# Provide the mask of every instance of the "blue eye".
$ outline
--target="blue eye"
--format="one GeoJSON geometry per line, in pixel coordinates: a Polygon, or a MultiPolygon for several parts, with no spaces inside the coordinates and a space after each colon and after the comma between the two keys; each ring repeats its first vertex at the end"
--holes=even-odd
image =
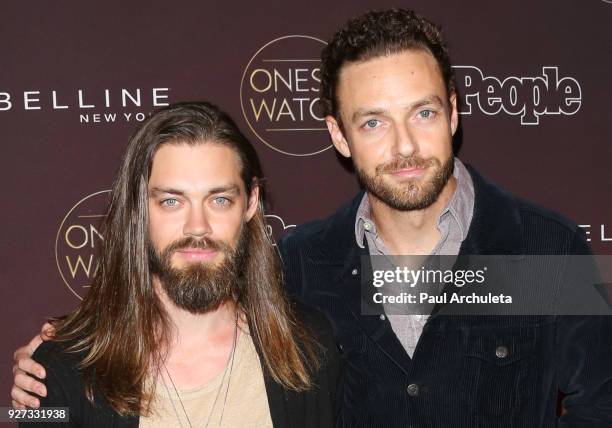
{"type": "Polygon", "coordinates": [[[178,205],[178,200],[174,198],[170,198],[163,200],[161,203],[161,205],[169,207],[174,207],[178,205]]]}
{"type": "Polygon", "coordinates": [[[367,121],[364,126],[365,128],[372,129],[376,128],[379,123],[380,123],[379,120],[375,119],[371,119],[367,121]]]}
{"type": "Polygon", "coordinates": [[[217,196],[219,197],[215,197],[214,200],[213,200],[216,205],[225,206],[230,204],[228,203],[232,202],[227,197],[217,196]]]}
{"type": "Polygon", "coordinates": [[[427,119],[433,117],[435,114],[435,112],[431,110],[423,110],[418,113],[421,118],[427,119]]]}

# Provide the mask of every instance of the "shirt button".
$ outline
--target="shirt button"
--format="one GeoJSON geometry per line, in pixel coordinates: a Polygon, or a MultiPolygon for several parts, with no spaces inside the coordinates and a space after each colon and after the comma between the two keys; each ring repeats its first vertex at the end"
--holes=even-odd
{"type": "Polygon", "coordinates": [[[370,231],[372,228],[372,224],[368,221],[367,220],[364,224],[364,226],[365,230],[370,231]]]}
{"type": "Polygon", "coordinates": [[[351,273],[353,274],[351,275],[356,275],[358,274],[358,270],[357,269],[353,269],[351,273]]]}
{"type": "Polygon", "coordinates": [[[418,396],[419,394],[419,386],[416,384],[410,384],[407,388],[407,392],[409,396],[414,397],[418,396]]]}
{"type": "Polygon", "coordinates": [[[379,318],[380,318],[380,320],[384,321],[386,318],[387,317],[383,314],[381,314],[379,318]]]}
{"type": "Polygon", "coordinates": [[[498,346],[495,351],[495,354],[498,358],[503,359],[507,357],[509,353],[509,351],[507,347],[502,345],[503,346],[498,346]]]}

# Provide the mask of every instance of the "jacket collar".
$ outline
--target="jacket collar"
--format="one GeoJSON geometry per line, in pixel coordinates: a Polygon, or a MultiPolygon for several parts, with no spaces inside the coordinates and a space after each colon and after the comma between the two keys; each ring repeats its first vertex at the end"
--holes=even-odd
{"type": "Polygon", "coordinates": [[[522,235],[521,219],[518,201],[510,194],[484,178],[472,166],[466,165],[474,184],[475,198],[474,213],[467,236],[460,249],[460,255],[498,254],[503,255],[524,254],[524,249],[522,235]]]}

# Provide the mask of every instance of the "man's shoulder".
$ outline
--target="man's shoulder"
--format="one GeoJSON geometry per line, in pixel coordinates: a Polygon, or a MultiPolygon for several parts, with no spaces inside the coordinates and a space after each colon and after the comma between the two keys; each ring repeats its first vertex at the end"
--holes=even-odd
{"type": "Polygon", "coordinates": [[[523,222],[527,226],[534,227],[547,225],[552,231],[573,234],[580,230],[579,226],[573,221],[556,211],[539,205],[521,198],[516,198],[517,207],[523,222]]]}
{"type": "MultiPolygon", "coordinates": [[[[519,197],[486,178],[477,171],[472,165],[465,164],[472,178],[475,187],[476,195],[475,205],[488,214],[500,213],[500,211],[508,211],[504,214],[509,214],[508,219],[515,217],[512,213],[515,209],[519,217],[516,220],[529,226],[540,224],[545,224],[560,231],[573,232],[577,230],[578,226],[573,222],[559,213],[555,211],[519,197]]],[[[492,221],[496,221],[497,215],[493,215],[492,218],[486,219],[492,221]]]]}
{"type": "Polygon", "coordinates": [[[83,374],[80,368],[80,364],[83,359],[83,353],[68,352],[68,343],[50,340],[44,342],[37,348],[32,357],[36,361],[44,367],[47,375],[44,381],[47,388],[47,396],[40,398],[41,405],[47,407],[52,407],[57,406],[70,408],[71,420],[82,420],[84,407],[83,406],[86,402],[84,391],[84,387],[83,374]]]}
{"type": "Polygon", "coordinates": [[[309,221],[305,223],[298,225],[294,228],[284,237],[293,240],[310,240],[322,234],[328,226],[332,220],[333,215],[323,219],[318,219],[309,221]]]}
{"type": "Polygon", "coordinates": [[[70,346],[66,343],[53,340],[46,340],[37,348],[32,358],[44,366],[76,372],[79,360],[80,353],[70,352],[66,349],[70,346]]]}
{"type": "Polygon", "coordinates": [[[524,245],[527,253],[534,254],[572,254],[576,255],[583,254],[590,254],[591,250],[586,238],[585,231],[568,218],[555,211],[521,199],[516,199],[521,218],[524,245]]]}
{"type": "Polygon", "coordinates": [[[46,382],[55,382],[59,388],[70,393],[70,395],[77,392],[81,392],[83,388],[83,374],[80,368],[85,356],[83,352],[70,351],[72,342],[60,342],[53,340],[49,340],[43,342],[35,351],[32,358],[44,367],[47,373],[48,378],[46,382]]]}
{"type": "Polygon", "coordinates": [[[575,223],[557,212],[516,196],[498,186],[481,175],[472,167],[468,165],[468,169],[474,182],[475,196],[475,204],[474,215],[468,236],[472,245],[471,250],[485,247],[490,251],[520,251],[526,254],[552,254],[581,253],[588,252],[588,246],[585,241],[584,231],[575,223]]]}
{"type": "Polygon", "coordinates": [[[329,218],[325,219],[320,219],[308,222],[297,226],[285,235],[278,243],[279,248],[283,251],[294,251],[297,249],[303,249],[307,247],[317,247],[320,242],[324,241],[325,232],[329,225],[329,218]]]}

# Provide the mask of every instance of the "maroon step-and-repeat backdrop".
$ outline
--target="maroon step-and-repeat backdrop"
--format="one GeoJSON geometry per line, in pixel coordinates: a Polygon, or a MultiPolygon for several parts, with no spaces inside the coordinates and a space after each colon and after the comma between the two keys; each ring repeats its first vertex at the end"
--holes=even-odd
{"type": "Polygon", "coordinates": [[[359,189],[354,176],[339,163],[316,107],[319,83],[319,53],[332,33],[349,18],[371,8],[410,7],[441,25],[449,42],[462,101],[460,157],[509,191],[560,212],[584,227],[596,253],[612,254],[611,148],[612,50],[612,0],[486,1],[336,1],[221,2],[201,1],[112,2],[44,1],[4,2],[0,7],[0,79],[1,191],[0,326],[0,406],[9,404],[12,351],[35,335],[46,316],[63,314],[79,303],[96,269],[96,252],[103,239],[99,224],[120,156],[133,129],[157,107],[184,100],[211,100],[230,112],[260,153],[272,199],[268,220],[276,237],[296,224],[328,215],[359,189]]]}

